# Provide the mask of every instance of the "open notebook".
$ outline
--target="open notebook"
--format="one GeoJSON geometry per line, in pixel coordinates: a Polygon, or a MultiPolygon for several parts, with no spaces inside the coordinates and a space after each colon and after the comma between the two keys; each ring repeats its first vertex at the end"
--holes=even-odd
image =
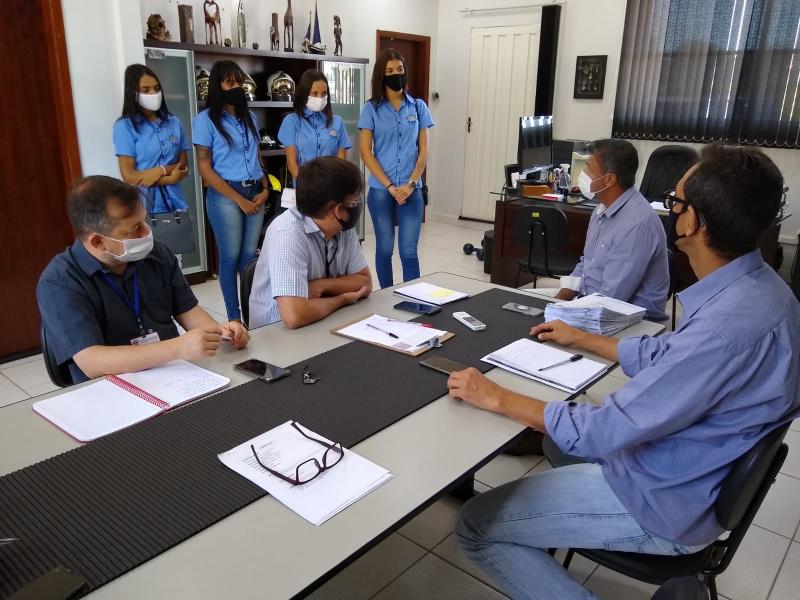
{"type": "Polygon", "coordinates": [[[96,382],[35,403],[31,406],[36,412],[79,441],[88,442],[137,423],[170,409],[214,392],[229,385],[230,379],[182,360],[174,360],[162,366],[134,373],[128,373],[117,376],[110,375],[96,382]]]}
{"type": "Polygon", "coordinates": [[[538,369],[559,363],[570,358],[573,354],[527,339],[520,339],[482,358],[483,361],[524,377],[570,392],[577,391],[604,373],[608,367],[601,363],[585,358],[542,371],[538,369]]]}

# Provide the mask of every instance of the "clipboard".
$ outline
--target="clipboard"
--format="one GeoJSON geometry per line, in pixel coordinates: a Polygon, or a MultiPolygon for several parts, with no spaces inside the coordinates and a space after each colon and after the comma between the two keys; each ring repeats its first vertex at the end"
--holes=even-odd
{"type": "MultiPolygon", "coordinates": [[[[377,341],[369,340],[342,332],[347,328],[367,320],[373,316],[378,316],[391,321],[399,321],[376,313],[372,313],[338,327],[331,330],[331,333],[350,339],[366,343],[413,357],[417,357],[424,353],[432,348],[439,347],[445,342],[455,336],[455,333],[447,332],[431,341],[434,343],[425,343],[415,348],[404,349],[393,345],[388,337],[386,345],[377,341]]],[[[409,321],[402,321],[407,324],[414,325],[409,321]]]]}

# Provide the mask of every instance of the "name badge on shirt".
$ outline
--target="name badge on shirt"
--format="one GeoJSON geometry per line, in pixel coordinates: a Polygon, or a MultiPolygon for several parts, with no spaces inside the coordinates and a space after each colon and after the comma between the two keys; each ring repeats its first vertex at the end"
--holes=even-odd
{"type": "Polygon", "coordinates": [[[161,341],[158,333],[151,330],[148,334],[135,338],[131,339],[131,344],[135,346],[144,345],[154,343],[161,341]]]}
{"type": "Polygon", "coordinates": [[[409,123],[413,123],[417,121],[417,119],[416,115],[409,115],[408,117],[408,121],[409,123]]]}

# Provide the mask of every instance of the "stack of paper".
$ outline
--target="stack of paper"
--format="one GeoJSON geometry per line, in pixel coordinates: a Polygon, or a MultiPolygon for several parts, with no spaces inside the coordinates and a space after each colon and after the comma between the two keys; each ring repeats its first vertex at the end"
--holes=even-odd
{"type": "Polygon", "coordinates": [[[589,332],[604,335],[612,335],[642,320],[646,312],[644,308],[624,302],[595,293],[574,300],[548,304],[545,310],[545,321],[561,320],[567,324],[589,332]]]}
{"type": "Polygon", "coordinates": [[[469,297],[468,294],[463,293],[433,285],[426,282],[421,282],[396,289],[395,293],[417,300],[417,301],[440,306],[458,300],[469,297]]]}
{"type": "Polygon", "coordinates": [[[336,331],[340,335],[354,339],[390,348],[402,352],[412,354],[428,344],[434,338],[443,338],[449,332],[425,326],[419,323],[402,321],[385,317],[378,314],[374,314],[366,318],[336,331]]]}
{"type": "Polygon", "coordinates": [[[482,358],[483,361],[524,377],[538,381],[566,391],[572,392],[582,388],[605,372],[608,367],[598,362],[583,358],[552,368],[546,368],[568,360],[573,354],[527,339],[520,339],[482,358]]]}
{"type": "MultiPolygon", "coordinates": [[[[261,462],[268,467],[294,479],[297,466],[314,457],[322,465],[327,448],[321,444],[304,436],[293,427],[291,422],[287,422],[218,456],[222,463],[262,488],[290,509],[315,525],[319,525],[392,478],[389,471],[346,449],[340,461],[307,483],[300,485],[294,485],[266,471],[256,460],[251,449],[252,444],[261,462]]],[[[307,435],[330,444],[329,440],[298,425],[307,435]]],[[[335,453],[329,451],[329,459],[335,453]]]]}

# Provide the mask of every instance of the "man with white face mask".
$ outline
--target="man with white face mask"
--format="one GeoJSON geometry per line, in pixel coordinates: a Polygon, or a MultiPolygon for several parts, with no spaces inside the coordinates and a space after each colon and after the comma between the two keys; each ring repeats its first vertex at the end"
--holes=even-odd
{"type": "Polygon", "coordinates": [[[238,349],[247,346],[249,335],[238,321],[220,325],[198,303],[179,267],[175,256],[162,243],[154,242],[138,188],[107,176],[91,176],[80,181],[67,200],[69,217],[77,236],[73,245],[53,259],[41,275],[36,293],[50,351],[60,365],[68,365],[74,383],[105,375],[143,370],[180,358],[193,361],[215,355],[221,341],[229,340],[238,349]],[[173,318],[188,332],[179,337],[173,318]]]}
{"type": "Polygon", "coordinates": [[[669,289],[669,271],[665,230],[658,217],[647,201],[634,186],[638,162],[637,150],[629,142],[618,139],[596,140],[590,147],[590,157],[579,178],[578,184],[583,195],[600,203],[590,218],[583,255],[570,277],[562,278],[562,288],[556,297],[563,300],[572,300],[579,293],[588,294],[597,292],[647,309],[646,318],[657,321],[666,321],[665,307],[669,289]]]}

